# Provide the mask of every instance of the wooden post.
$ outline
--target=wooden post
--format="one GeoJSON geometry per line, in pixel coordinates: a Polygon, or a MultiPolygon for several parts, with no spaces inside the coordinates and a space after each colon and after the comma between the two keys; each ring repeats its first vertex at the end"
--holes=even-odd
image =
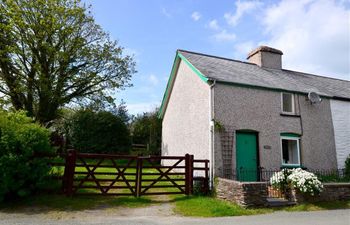
{"type": "Polygon", "coordinates": [[[185,194],[188,195],[190,194],[190,177],[189,173],[190,169],[190,156],[191,155],[187,154],[185,156],[185,194]]]}
{"type": "Polygon", "coordinates": [[[76,158],[77,154],[76,151],[71,149],[72,150],[68,150],[68,152],[66,156],[65,168],[63,180],[63,190],[67,197],[68,196],[72,196],[73,194],[73,187],[74,177],[76,158]]]}
{"type": "Polygon", "coordinates": [[[194,168],[193,170],[194,166],[194,157],[195,156],[191,155],[189,157],[189,194],[193,194],[193,174],[194,168]]]}
{"type": "Polygon", "coordinates": [[[141,195],[142,178],[142,167],[143,161],[142,157],[137,157],[137,161],[136,174],[136,178],[135,185],[136,197],[140,197],[141,195]]]}
{"type": "Polygon", "coordinates": [[[209,161],[207,159],[205,162],[205,173],[204,188],[204,193],[207,194],[208,194],[209,190],[209,169],[208,165],[209,161]]]}

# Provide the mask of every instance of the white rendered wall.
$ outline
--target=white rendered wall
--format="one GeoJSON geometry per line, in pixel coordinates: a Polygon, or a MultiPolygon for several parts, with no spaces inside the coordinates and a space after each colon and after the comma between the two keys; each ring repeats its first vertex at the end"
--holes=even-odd
{"type": "Polygon", "coordinates": [[[347,157],[349,156],[350,152],[350,102],[344,101],[335,100],[331,100],[331,108],[333,124],[335,137],[336,152],[337,158],[337,162],[338,168],[344,168],[344,164],[347,157]]]}

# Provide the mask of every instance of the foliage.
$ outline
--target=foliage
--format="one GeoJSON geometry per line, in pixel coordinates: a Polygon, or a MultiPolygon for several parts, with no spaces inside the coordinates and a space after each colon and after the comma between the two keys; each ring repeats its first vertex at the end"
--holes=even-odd
{"type": "Polygon", "coordinates": [[[10,102],[15,110],[25,109],[29,116],[33,117],[42,124],[49,125],[51,121],[57,117],[58,109],[69,103],[86,104],[93,102],[113,102],[112,91],[129,85],[130,77],[135,71],[135,64],[132,57],[123,55],[123,48],[96,24],[89,7],[77,0],[20,0],[5,0],[0,2],[0,93],[5,95],[4,101],[10,102]]]}
{"type": "Polygon", "coordinates": [[[102,153],[128,153],[130,149],[130,134],[128,128],[121,118],[109,112],[103,111],[95,112],[89,109],[84,109],[76,112],[72,117],[70,121],[67,121],[68,133],[68,138],[75,149],[81,152],[102,153]]]}
{"type": "Polygon", "coordinates": [[[349,155],[345,161],[345,178],[348,180],[350,180],[350,153],[349,155]]]}
{"type": "Polygon", "coordinates": [[[323,187],[322,183],[319,181],[316,175],[310,172],[308,172],[300,168],[295,168],[293,169],[284,169],[281,171],[276,173],[271,177],[270,182],[273,186],[278,188],[282,190],[286,190],[287,187],[293,188],[303,193],[312,195],[312,196],[322,191],[323,187]]]}
{"type": "Polygon", "coordinates": [[[158,109],[157,109],[152,112],[148,113],[143,113],[142,115],[138,115],[134,120],[132,123],[132,135],[133,143],[138,144],[149,144],[149,147],[150,151],[148,154],[154,155],[158,155],[160,154],[161,144],[162,122],[158,117],[158,109]]]}
{"type": "Polygon", "coordinates": [[[47,163],[47,158],[42,158],[34,157],[35,155],[46,154],[50,154],[52,151],[49,141],[49,131],[46,129],[34,123],[31,118],[26,117],[24,112],[8,113],[0,111],[0,194],[0,200],[9,199],[16,197],[22,197],[30,194],[41,188],[45,187],[48,180],[50,169],[47,163]]]}

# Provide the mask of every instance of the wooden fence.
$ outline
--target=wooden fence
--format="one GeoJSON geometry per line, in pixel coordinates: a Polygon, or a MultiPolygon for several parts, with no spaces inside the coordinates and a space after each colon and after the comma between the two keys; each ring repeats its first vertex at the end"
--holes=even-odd
{"type": "Polygon", "coordinates": [[[139,197],[145,195],[180,194],[191,195],[195,189],[207,194],[209,190],[209,160],[198,160],[194,159],[193,155],[186,154],[185,156],[124,156],[108,154],[96,154],[78,153],[74,150],[69,150],[65,158],[63,181],[63,192],[68,196],[79,194],[118,195],[123,195],[139,197]]]}

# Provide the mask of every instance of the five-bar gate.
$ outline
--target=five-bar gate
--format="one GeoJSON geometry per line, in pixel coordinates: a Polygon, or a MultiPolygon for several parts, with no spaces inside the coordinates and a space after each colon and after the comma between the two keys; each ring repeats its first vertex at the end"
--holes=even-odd
{"type": "Polygon", "coordinates": [[[208,175],[209,171],[209,160],[195,160],[193,155],[186,154],[185,156],[150,156],[146,157],[138,156],[125,156],[106,154],[96,154],[78,153],[74,150],[69,150],[66,159],[63,180],[63,190],[66,195],[71,196],[77,194],[122,195],[129,195],[137,197],[144,195],[179,194],[184,194],[188,195],[193,193],[193,189],[194,182],[199,185],[200,190],[205,193],[209,191],[209,179],[208,175]]]}

